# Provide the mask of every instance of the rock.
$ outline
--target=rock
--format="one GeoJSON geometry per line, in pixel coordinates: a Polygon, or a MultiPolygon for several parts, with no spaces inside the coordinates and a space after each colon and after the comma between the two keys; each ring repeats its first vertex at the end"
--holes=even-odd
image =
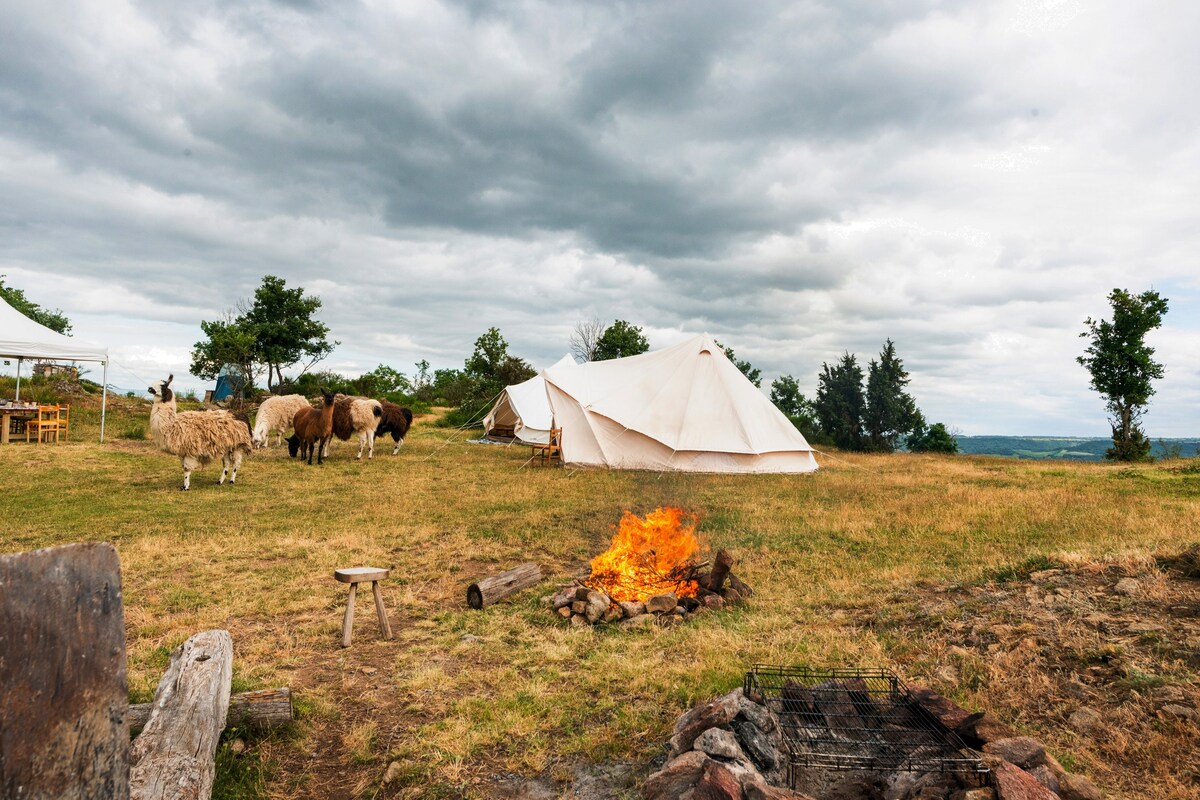
{"type": "Polygon", "coordinates": [[[704,765],[702,777],[696,785],[692,796],[694,800],[745,800],[740,781],[725,767],[715,762],[710,762],[704,765]]]}
{"type": "Polygon", "coordinates": [[[587,604],[586,600],[576,600],[572,602],[571,607],[572,612],[576,614],[585,614],[587,608],[587,604]]]}
{"type": "Polygon", "coordinates": [[[1161,711],[1176,718],[1194,722],[1200,720],[1200,716],[1195,709],[1175,704],[1167,704],[1162,706],[1161,711]]]}
{"type": "Polygon", "coordinates": [[[721,728],[709,728],[699,735],[693,743],[693,749],[702,751],[712,757],[733,760],[745,759],[745,754],[739,745],[736,737],[732,732],[721,728]]]}
{"type": "Polygon", "coordinates": [[[643,795],[646,800],[678,800],[695,786],[703,775],[705,765],[712,762],[707,755],[699,751],[689,751],[668,762],[661,770],[650,775],[643,784],[643,795]]]}
{"type": "Polygon", "coordinates": [[[971,713],[962,708],[952,701],[928,688],[918,685],[912,685],[911,690],[912,694],[917,703],[939,720],[946,728],[952,731],[958,730],[962,726],[972,717],[971,713]]]}
{"type": "Polygon", "coordinates": [[[711,610],[722,610],[726,601],[720,595],[714,594],[704,596],[703,601],[703,606],[711,610]]]}
{"type": "Polygon", "coordinates": [[[1046,763],[1046,754],[1043,744],[1032,737],[1022,736],[998,739],[985,743],[982,748],[983,752],[999,756],[1021,768],[1027,770],[1046,763]]]}
{"type": "Polygon", "coordinates": [[[989,713],[985,713],[982,717],[965,726],[959,731],[975,738],[985,743],[1004,738],[1014,737],[1018,735],[1016,731],[989,713]]]}
{"type": "Polygon", "coordinates": [[[236,755],[242,754],[247,748],[246,742],[239,737],[234,739],[229,746],[231,752],[236,755]]]}
{"type": "Polygon", "coordinates": [[[578,586],[574,591],[574,600],[581,601],[586,601],[589,593],[592,589],[587,586],[578,586]]]}
{"type": "Polygon", "coordinates": [[[667,593],[654,596],[648,599],[645,603],[647,613],[669,613],[673,611],[678,604],[678,597],[673,593],[667,593]]]}
{"type": "Polygon", "coordinates": [[[1057,795],[1049,790],[1028,773],[1015,765],[1000,759],[992,768],[994,783],[998,800],[1059,800],[1057,795]]]}
{"type": "Polygon", "coordinates": [[[574,592],[564,592],[553,596],[552,605],[554,609],[570,606],[575,599],[574,592]]]}
{"type": "Polygon", "coordinates": [[[1070,728],[1078,733],[1086,735],[1092,735],[1102,728],[1104,724],[1102,715],[1095,709],[1085,706],[1081,706],[1068,717],[1067,723],[1070,728]]]}
{"type": "Polygon", "coordinates": [[[746,721],[740,715],[731,723],[736,737],[744,752],[748,755],[758,768],[765,772],[772,772],[784,761],[779,749],[779,743],[772,741],[771,737],[756,725],[746,721]]]}
{"type": "Polygon", "coordinates": [[[645,604],[639,601],[619,601],[618,606],[621,610],[624,617],[629,618],[636,617],[646,613],[645,604]]]}
{"type": "Polygon", "coordinates": [[[959,679],[959,673],[957,668],[952,665],[947,664],[936,669],[933,676],[940,682],[952,687],[957,686],[959,679]]]}
{"type": "Polygon", "coordinates": [[[1058,777],[1048,764],[1043,763],[1025,770],[1031,775],[1040,783],[1048,789],[1057,794],[1060,790],[1060,783],[1058,777]]]}
{"type": "Polygon", "coordinates": [[[697,737],[707,729],[726,725],[731,722],[738,712],[742,689],[738,688],[727,694],[691,709],[680,716],[676,723],[670,742],[669,758],[673,758],[691,749],[697,737]]]}
{"type": "Polygon", "coordinates": [[[476,635],[472,634],[465,634],[460,637],[461,641],[468,644],[475,643],[481,641],[480,637],[476,635]]]}
{"type": "Polygon", "coordinates": [[[640,615],[621,620],[617,625],[628,628],[646,627],[655,625],[657,621],[655,615],[651,614],[640,614],[640,615]]]}
{"type": "Polygon", "coordinates": [[[572,611],[570,605],[565,605],[557,609],[557,613],[564,619],[568,618],[572,615],[572,611]]]}
{"type": "Polygon", "coordinates": [[[1091,780],[1081,775],[1066,773],[1059,777],[1059,794],[1062,800],[1101,800],[1101,793],[1091,780]]]}
{"type": "Polygon", "coordinates": [[[1120,579],[1115,585],[1114,590],[1117,594],[1129,597],[1137,597],[1143,595],[1143,587],[1139,581],[1130,577],[1120,579]]]}
{"type": "Polygon", "coordinates": [[[606,609],[601,618],[602,621],[606,623],[610,623],[618,620],[622,618],[622,612],[620,608],[615,606],[611,606],[606,609]]]}
{"type": "Polygon", "coordinates": [[[400,776],[403,770],[401,762],[397,761],[393,761],[389,764],[382,780],[382,784],[389,784],[397,780],[400,776]]]}
{"type": "Polygon", "coordinates": [[[737,604],[743,599],[741,594],[738,590],[728,587],[721,592],[721,596],[724,598],[725,604],[737,604]]]}
{"type": "Polygon", "coordinates": [[[602,617],[604,613],[609,607],[611,601],[607,594],[594,590],[589,592],[585,601],[585,608],[584,613],[589,623],[594,624],[602,617]]]}
{"type": "Polygon", "coordinates": [[[739,716],[752,724],[761,731],[768,734],[777,732],[779,728],[778,721],[774,713],[764,705],[743,694],[739,701],[739,716]]]}
{"type": "Polygon", "coordinates": [[[578,614],[573,614],[570,618],[569,622],[572,627],[588,627],[588,623],[585,616],[578,614]]]}

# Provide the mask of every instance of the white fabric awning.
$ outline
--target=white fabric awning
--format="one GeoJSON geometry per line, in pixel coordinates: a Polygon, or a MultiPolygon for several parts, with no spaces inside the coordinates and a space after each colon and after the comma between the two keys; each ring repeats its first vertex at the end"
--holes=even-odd
{"type": "Polygon", "coordinates": [[[57,361],[85,361],[108,362],[108,353],[106,346],[78,340],[52,330],[30,319],[0,298],[0,357],[57,361]]]}

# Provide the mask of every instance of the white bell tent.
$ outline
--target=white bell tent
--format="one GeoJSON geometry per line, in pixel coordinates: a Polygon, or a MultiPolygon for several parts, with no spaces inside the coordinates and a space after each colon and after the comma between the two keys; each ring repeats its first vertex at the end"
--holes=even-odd
{"type": "Polygon", "coordinates": [[[75,339],[52,330],[30,319],[0,298],[0,358],[17,358],[16,400],[20,399],[21,366],[25,360],[98,362],[104,364],[100,441],[103,441],[106,409],[108,357],[107,347],[75,339]]]}
{"type": "Polygon", "coordinates": [[[818,469],[811,446],[783,413],[731,363],[720,347],[707,334],[693,337],[677,345],[641,355],[566,367],[552,367],[543,373],[555,427],[561,428],[563,463],[624,469],[726,473],[805,473],[818,469]]]}
{"type": "MultiPolygon", "coordinates": [[[[544,372],[526,381],[505,388],[484,419],[485,434],[502,436],[507,441],[509,429],[513,438],[524,444],[548,444],[552,422],[552,415],[546,393],[544,372]]],[[[573,358],[567,353],[551,369],[575,367],[573,358]]]]}

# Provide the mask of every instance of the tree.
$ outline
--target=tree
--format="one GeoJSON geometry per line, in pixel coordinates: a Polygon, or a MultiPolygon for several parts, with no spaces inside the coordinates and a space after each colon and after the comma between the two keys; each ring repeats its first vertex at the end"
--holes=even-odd
{"type": "Polygon", "coordinates": [[[1150,382],[1164,376],[1163,365],[1153,360],[1155,350],[1145,344],[1145,335],[1160,326],[1168,308],[1168,300],[1152,290],[1135,296],[1125,290],[1114,288],[1108,297],[1113,310],[1113,321],[1085,319],[1086,330],[1079,335],[1090,340],[1084,355],[1075,359],[1091,373],[1091,388],[1105,398],[1112,431],[1113,446],[1105,452],[1108,459],[1127,462],[1149,460],[1151,445],[1139,423],[1149,399],[1156,392],[1150,382]]]}
{"type": "Polygon", "coordinates": [[[902,361],[896,354],[894,342],[889,338],[879,356],[879,361],[872,360],[869,364],[866,393],[866,408],[864,418],[864,428],[869,441],[870,449],[882,452],[895,452],[900,437],[911,432],[924,422],[913,398],[903,389],[909,382],[908,372],[904,370],[902,361]]]}
{"type": "Polygon", "coordinates": [[[463,370],[436,370],[434,380],[435,389],[449,402],[457,401],[458,409],[442,418],[446,424],[459,425],[476,422],[497,396],[506,386],[525,381],[538,373],[524,360],[508,353],[508,344],[497,327],[491,327],[476,340],[473,354],[465,361],[463,370]]]}
{"type": "Polygon", "coordinates": [[[727,347],[718,341],[714,340],[715,344],[722,349],[728,359],[757,387],[761,387],[761,370],[752,366],[749,361],[742,361],[737,359],[732,347],[727,347]]]}
{"type": "Polygon", "coordinates": [[[800,392],[798,382],[790,375],[784,375],[771,383],[770,399],[811,443],[822,438],[814,404],[800,392]]]}
{"type": "Polygon", "coordinates": [[[605,329],[604,324],[598,319],[593,319],[577,323],[569,340],[569,347],[572,354],[578,359],[584,362],[595,360],[595,356],[599,341],[605,329]]]}
{"type": "Polygon", "coordinates": [[[648,342],[642,333],[642,328],[618,319],[611,325],[607,327],[597,341],[592,360],[599,361],[631,356],[646,352],[650,349],[648,342]]]}
{"type": "Polygon", "coordinates": [[[306,296],[302,288],[288,289],[285,280],[268,274],[255,292],[253,303],[243,316],[255,334],[257,359],[266,366],[268,389],[272,389],[283,379],[282,370],[306,360],[301,374],[329,355],[339,342],[330,343],[327,339],[329,328],[312,316],[321,308],[322,301],[314,296],[306,296]]]}
{"type": "Polygon", "coordinates": [[[854,355],[847,352],[834,368],[823,362],[814,405],[818,421],[824,434],[839,447],[850,450],[864,450],[863,420],[866,404],[862,386],[863,372],[854,355]]]}
{"type": "Polygon", "coordinates": [[[3,279],[5,275],[0,274],[0,297],[15,309],[30,319],[52,330],[69,336],[72,325],[66,316],[59,310],[50,311],[31,301],[26,298],[23,290],[10,286],[6,286],[3,279]]]}
{"type": "Polygon", "coordinates": [[[258,356],[256,339],[253,329],[241,318],[227,311],[223,320],[200,322],[201,328],[207,338],[195,344],[192,354],[191,373],[200,378],[214,380],[224,370],[235,373],[239,379],[234,381],[239,401],[243,396],[245,387],[253,384],[262,371],[258,356]]]}
{"type": "Polygon", "coordinates": [[[956,436],[947,429],[944,423],[936,423],[926,428],[923,423],[909,434],[906,441],[907,449],[912,452],[926,452],[956,454],[959,450],[956,436]]]}

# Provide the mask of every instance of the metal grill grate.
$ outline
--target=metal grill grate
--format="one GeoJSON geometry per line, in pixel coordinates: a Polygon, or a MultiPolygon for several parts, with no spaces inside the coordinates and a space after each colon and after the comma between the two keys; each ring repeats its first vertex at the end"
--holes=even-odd
{"type": "Polygon", "coordinates": [[[981,780],[989,772],[976,754],[917,703],[900,678],[885,670],[792,668],[757,664],[745,675],[744,690],[750,698],[758,696],[778,715],[789,760],[789,780],[795,788],[798,768],[817,768],[833,770],[906,771],[952,773],[981,780]]]}

